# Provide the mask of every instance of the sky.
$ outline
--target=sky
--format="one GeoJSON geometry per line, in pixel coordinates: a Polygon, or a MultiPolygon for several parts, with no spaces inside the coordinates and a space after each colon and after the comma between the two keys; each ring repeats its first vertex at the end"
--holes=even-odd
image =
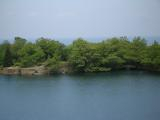
{"type": "Polygon", "coordinates": [[[0,39],[4,38],[8,39],[13,38],[16,36],[20,36],[26,38],[37,38],[41,37],[52,38],[76,38],[81,37],[88,38],[121,36],[160,36],[160,0],[0,0],[0,39]]]}

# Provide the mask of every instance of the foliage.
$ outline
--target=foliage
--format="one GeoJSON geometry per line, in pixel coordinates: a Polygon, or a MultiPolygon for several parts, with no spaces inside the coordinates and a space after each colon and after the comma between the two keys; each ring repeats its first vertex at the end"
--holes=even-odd
{"type": "Polygon", "coordinates": [[[76,72],[77,71],[83,72],[87,64],[88,59],[89,55],[89,53],[88,42],[80,38],[74,41],[72,47],[71,45],[71,50],[69,58],[70,65],[71,64],[76,72]]]}
{"type": "Polygon", "coordinates": [[[145,56],[143,60],[142,59],[142,63],[145,67],[146,66],[151,69],[153,70],[160,69],[160,44],[159,46],[158,42],[155,41],[151,46],[147,47],[146,53],[144,54],[145,56]]]}
{"type": "Polygon", "coordinates": [[[21,49],[23,48],[27,41],[26,39],[19,37],[15,37],[14,44],[13,42],[12,49],[12,54],[14,61],[15,62],[16,62],[20,59],[18,54],[21,49]]]}
{"type": "Polygon", "coordinates": [[[36,45],[40,47],[43,51],[45,55],[45,60],[47,60],[48,59],[57,56],[55,57],[59,57],[63,59],[63,51],[64,45],[60,43],[57,41],[49,39],[41,38],[36,41],[36,45]]]}
{"type": "Polygon", "coordinates": [[[0,44],[0,65],[5,67],[14,65],[16,66],[27,67],[39,65],[43,65],[49,68],[54,73],[61,69],[66,71],[65,67],[67,66],[73,70],[71,71],[78,72],[97,72],[108,71],[112,69],[122,69],[126,66],[134,66],[138,69],[144,69],[157,71],[160,70],[160,44],[156,41],[152,44],[147,44],[144,38],[136,37],[131,41],[126,38],[128,37],[112,38],[108,39],[98,43],[92,43],[85,40],[81,38],[76,39],[72,44],[67,46],[57,41],[51,39],[41,38],[34,43],[27,42],[27,40],[23,38],[19,37],[15,37],[15,40],[13,44],[11,44],[6,41],[0,44]],[[65,64],[60,63],[66,63],[65,64]]]}
{"type": "Polygon", "coordinates": [[[136,65],[140,65],[143,60],[145,56],[146,48],[147,50],[147,45],[145,39],[141,39],[140,37],[135,37],[131,43],[130,43],[128,47],[129,47],[129,49],[126,56],[127,62],[130,64],[136,65]]]}
{"type": "Polygon", "coordinates": [[[3,67],[9,67],[13,64],[12,61],[12,56],[11,52],[10,45],[9,43],[5,43],[6,45],[4,53],[3,63],[3,67]]]}
{"type": "Polygon", "coordinates": [[[51,73],[55,73],[58,72],[59,66],[60,63],[58,58],[54,57],[51,58],[50,58],[45,62],[45,66],[49,68],[51,73]]]}
{"type": "Polygon", "coordinates": [[[20,58],[19,65],[22,67],[27,67],[37,65],[37,64],[42,62],[43,60],[44,62],[44,56],[45,56],[42,49],[34,44],[30,43],[26,43],[28,44],[25,44],[23,48],[18,52],[18,54],[20,58]]]}

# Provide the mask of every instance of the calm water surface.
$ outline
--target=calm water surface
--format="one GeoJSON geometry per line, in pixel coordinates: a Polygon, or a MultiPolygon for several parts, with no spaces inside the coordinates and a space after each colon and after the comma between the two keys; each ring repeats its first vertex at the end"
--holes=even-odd
{"type": "Polygon", "coordinates": [[[30,77],[24,76],[0,76],[0,120],[160,120],[160,75],[139,71],[120,71],[116,72],[93,74],[65,75],[53,76],[34,76],[30,77]]]}

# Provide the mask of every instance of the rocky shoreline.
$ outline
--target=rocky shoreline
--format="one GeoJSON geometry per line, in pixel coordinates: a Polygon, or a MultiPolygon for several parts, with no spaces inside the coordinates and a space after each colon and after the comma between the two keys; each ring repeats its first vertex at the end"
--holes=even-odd
{"type": "MultiPolygon", "coordinates": [[[[44,66],[37,66],[33,67],[24,68],[18,67],[10,67],[0,68],[0,74],[3,75],[49,75],[53,74],[51,69],[48,68],[44,66]]],[[[143,70],[145,71],[158,72],[159,74],[160,70],[160,69],[151,69],[144,67],[138,67],[131,65],[125,65],[127,66],[122,66],[124,67],[120,69],[129,70],[143,70]]],[[[64,65],[66,66],[62,66],[54,73],[65,74],[70,73],[74,73],[73,70],[74,69],[72,69],[68,66],[64,65]]],[[[111,71],[113,70],[110,70],[107,72],[111,71]]]]}
{"type": "Polygon", "coordinates": [[[0,68],[0,74],[3,75],[49,75],[58,73],[61,74],[73,73],[73,71],[69,65],[67,64],[62,64],[64,65],[60,65],[58,69],[57,67],[57,70],[53,71],[53,69],[49,67],[42,66],[38,66],[23,68],[17,66],[15,67],[6,67],[0,68]]]}
{"type": "Polygon", "coordinates": [[[49,74],[49,69],[46,68],[42,66],[37,66],[39,67],[31,67],[27,68],[13,67],[7,67],[0,69],[0,74],[7,75],[45,75],[49,74]]]}

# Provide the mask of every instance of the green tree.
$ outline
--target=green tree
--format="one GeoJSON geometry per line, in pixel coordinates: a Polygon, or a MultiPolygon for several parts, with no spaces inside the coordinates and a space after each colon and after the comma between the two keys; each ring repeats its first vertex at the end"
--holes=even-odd
{"type": "Polygon", "coordinates": [[[43,51],[45,55],[45,60],[50,59],[48,58],[56,57],[54,56],[61,58],[59,59],[63,59],[63,55],[64,45],[60,43],[57,41],[49,39],[43,38],[41,38],[36,41],[36,45],[40,47],[43,51]]]}
{"type": "Polygon", "coordinates": [[[130,64],[134,65],[139,66],[145,57],[146,50],[147,48],[147,44],[145,40],[145,39],[139,37],[135,37],[131,43],[130,43],[128,47],[129,47],[129,50],[127,51],[127,55],[125,56],[128,63],[129,64],[130,64]]]}
{"type": "Polygon", "coordinates": [[[87,65],[87,63],[89,55],[89,49],[88,42],[84,40],[81,38],[78,39],[74,41],[72,46],[71,47],[71,51],[69,57],[69,62],[72,66],[75,71],[77,71],[84,72],[85,68],[87,65]]]}
{"type": "Polygon", "coordinates": [[[147,47],[147,51],[146,51],[144,59],[142,60],[142,64],[146,66],[148,66],[146,67],[154,70],[159,69],[160,69],[160,47],[159,43],[155,41],[153,44],[147,47]]]}
{"type": "Polygon", "coordinates": [[[104,71],[108,71],[108,69],[107,69],[101,65],[101,58],[98,48],[99,48],[99,44],[93,43],[89,43],[86,41],[80,38],[74,41],[72,46],[70,47],[71,49],[69,60],[69,62],[73,67],[74,70],[80,72],[78,71],[83,72],[95,72],[104,71]]]}
{"type": "Polygon", "coordinates": [[[4,48],[3,44],[0,44],[0,66],[3,66],[4,53],[4,48]]]}
{"type": "Polygon", "coordinates": [[[103,66],[108,67],[113,69],[117,69],[122,68],[125,63],[126,63],[126,59],[125,59],[128,49],[129,49],[128,46],[130,44],[127,38],[122,37],[120,38],[114,38],[108,39],[100,43],[100,48],[99,48],[101,56],[102,56],[101,62],[103,66]]]}
{"type": "Polygon", "coordinates": [[[12,45],[12,49],[11,47],[12,51],[13,59],[14,64],[18,62],[20,58],[19,57],[21,56],[18,55],[19,51],[23,48],[27,41],[26,39],[19,37],[15,37],[14,43],[12,45]]]}
{"type": "Polygon", "coordinates": [[[45,57],[45,55],[43,51],[40,47],[36,45],[31,43],[26,43],[28,44],[25,44],[23,48],[18,52],[18,54],[20,58],[20,62],[16,64],[21,66],[24,67],[28,67],[37,65],[43,62],[45,57]]]}
{"type": "Polygon", "coordinates": [[[10,44],[8,43],[6,43],[6,48],[5,49],[3,63],[3,67],[9,67],[13,64],[12,59],[12,55],[10,47],[10,44]]]}
{"type": "Polygon", "coordinates": [[[60,64],[59,58],[58,60],[56,57],[52,57],[52,58],[47,59],[46,63],[45,61],[45,66],[49,68],[51,73],[58,73],[59,68],[60,64]]]}

